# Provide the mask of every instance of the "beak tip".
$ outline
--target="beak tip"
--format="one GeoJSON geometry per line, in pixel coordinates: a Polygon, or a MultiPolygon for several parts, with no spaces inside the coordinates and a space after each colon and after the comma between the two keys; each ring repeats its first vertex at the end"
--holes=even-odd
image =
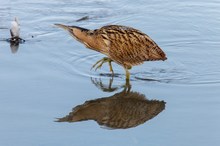
{"type": "Polygon", "coordinates": [[[62,28],[66,30],[68,30],[69,27],[65,25],[56,23],[54,25],[58,27],[62,28]]]}

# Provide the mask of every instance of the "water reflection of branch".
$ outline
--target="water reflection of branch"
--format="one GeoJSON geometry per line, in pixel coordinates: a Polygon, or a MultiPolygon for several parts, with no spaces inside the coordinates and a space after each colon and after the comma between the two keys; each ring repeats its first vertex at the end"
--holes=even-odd
{"type": "Polygon", "coordinates": [[[134,127],[144,123],[145,122],[153,118],[159,114],[159,113],[165,109],[165,101],[151,100],[146,99],[144,94],[139,93],[128,90],[124,89],[124,90],[111,96],[107,97],[98,98],[96,99],[87,101],[83,104],[77,106],[73,108],[73,110],[66,116],[57,120],[57,122],[75,122],[89,120],[94,120],[100,125],[113,129],[124,129],[134,127]]]}

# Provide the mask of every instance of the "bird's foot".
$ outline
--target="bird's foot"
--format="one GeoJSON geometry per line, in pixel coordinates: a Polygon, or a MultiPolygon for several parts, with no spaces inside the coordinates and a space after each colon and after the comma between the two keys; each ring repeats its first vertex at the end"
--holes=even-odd
{"type": "Polygon", "coordinates": [[[103,58],[95,63],[92,67],[91,69],[95,68],[95,71],[100,68],[101,68],[104,63],[108,62],[109,64],[110,70],[114,75],[114,72],[111,64],[112,60],[110,58],[106,57],[103,58]]]}

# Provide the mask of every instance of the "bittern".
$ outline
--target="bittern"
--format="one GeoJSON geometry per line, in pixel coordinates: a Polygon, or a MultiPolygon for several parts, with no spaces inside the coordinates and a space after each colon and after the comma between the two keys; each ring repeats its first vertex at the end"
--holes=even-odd
{"type": "Polygon", "coordinates": [[[96,121],[99,125],[107,127],[112,129],[125,129],[135,127],[146,122],[147,121],[155,117],[165,109],[165,106],[166,102],[157,100],[150,100],[146,99],[145,95],[142,94],[137,92],[126,92],[126,94],[123,90],[122,92],[114,94],[114,95],[107,97],[103,97],[96,99],[87,101],[83,104],[77,106],[73,108],[71,112],[66,116],[62,118],[58,118],[57,122],[75,122],[88,120],[92,120],[96,121]]]}
{"type": "Polygon", "coordinates": [[[129,80],[130,76],[129,70],[133,66],[141,64],[145,61],[150,61],[163,60],[163,61],[167,59],[165,54],[162,50],[149,36],[142,32],[138,30],[131,27],[124,26],[118,25],[110,25],[104,26],[99,29],[91,30],[84,28],[76,26],[69,26],[61,24],[55,24],[55,25],[64,29],[68,31],[71,35],[74,38],[85,45],[86,47],[101,53],[107,56],[100,60],[95,64],[94,64],[92,68],[96,67],[96,69],[101,68],[104,62],[109,62],[110,71],[114,74],[111,63],[113,61],[122,66],[123,66],[126,72],[126,80],[129,80]]]}

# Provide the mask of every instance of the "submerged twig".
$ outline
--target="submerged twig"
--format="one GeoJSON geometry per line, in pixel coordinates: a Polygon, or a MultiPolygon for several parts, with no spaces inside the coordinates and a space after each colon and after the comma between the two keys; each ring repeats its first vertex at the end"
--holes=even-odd
{"type": "Polygon", "coordinates": [[[75,21],[78,22],[88,20],[90,17],[89,16],[85,16],[81,18],[75,21]]]}

